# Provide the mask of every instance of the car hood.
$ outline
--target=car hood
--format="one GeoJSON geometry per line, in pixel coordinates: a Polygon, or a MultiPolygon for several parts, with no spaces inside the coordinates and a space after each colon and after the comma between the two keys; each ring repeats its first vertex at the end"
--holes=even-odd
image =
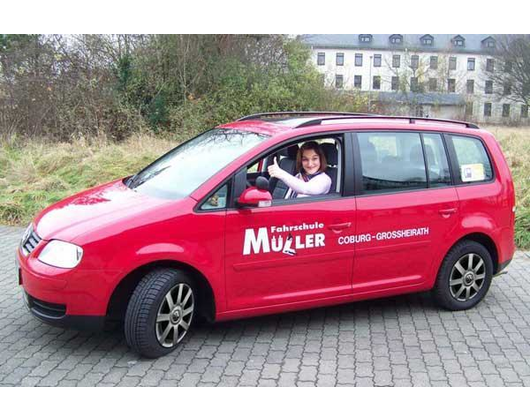
{"type": "Polygon", "coordinates": [[[136,220],[135,225],[138,225],[138,216],[154,208],[167,205],[168,201],[141,194],[127,187],[121,179],[87,190],[65,199],[43,210],[34,221],[35,230],[40,237],[45,240],[56,239],[67,241],[72,241],[81,234],[86,234],[96,230],[100,230],[111,225],[131,226],[126,222],[132,218],[136,220]]]}

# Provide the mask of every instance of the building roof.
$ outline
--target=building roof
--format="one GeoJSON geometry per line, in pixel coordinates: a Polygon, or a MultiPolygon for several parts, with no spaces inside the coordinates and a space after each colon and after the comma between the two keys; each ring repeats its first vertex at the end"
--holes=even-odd
{"type": "Polygon", "coordinates": [[[315,48],[367,49],[398,50],[410,49],[420,51],[447,51],[467,53],[472,53],[491,54],[492,49],[485,46],[482,41],[490,37],[495,39],[495,35],[489,34],[403,34],[403,44],[394,44],[390,42],[390,37],[401,34],[372,34],[372,41],[368,43],[361,42],[358,34],[305,34],[298,37],[304,43],[315,48]],[[433,41],[432,45],[423,45],[420,39],[428,35],[433,36],[433,41]],[[464,46],[455,46],[452,40],[459,36],[464,38],[464,46]]]}
{"type": "Polygon", "coordinates": [[[425,105],[462,105],[466,103],[464,96],[460,94],[448,93],[414,93],[410,92],[406,93],[402,92],[379,92],[377,100],[381,102],[389,102],[408,103],[406,104],[415,103],[425,105]]]}

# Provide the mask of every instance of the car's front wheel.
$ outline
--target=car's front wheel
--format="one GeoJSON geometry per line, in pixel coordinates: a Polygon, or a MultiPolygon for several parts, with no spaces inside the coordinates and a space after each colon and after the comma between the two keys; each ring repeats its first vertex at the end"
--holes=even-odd
{"type": "Polygon", "coordinates": [[[433,292],[433,295],[438,304],[447,309],[452,310],[463,310],[472,308],[482,300],[488,291],[491,284],[493,273],[493,264],[491,256],[488,250],[482,245],[473,241],[462,241],[456,245],[449,251],[441,265],[433,292]]]}
{"type": "Polygon", "coordinates": [[[130,347],[145,357],[154,358],[170,353],[186,335],[192,324],[196,308],[196,295],[194,282],[186,273],[175,269],[164,268],[154,270],[146,275],[137,286],[128,305],[125,320],[125,336],[130,347]]]}

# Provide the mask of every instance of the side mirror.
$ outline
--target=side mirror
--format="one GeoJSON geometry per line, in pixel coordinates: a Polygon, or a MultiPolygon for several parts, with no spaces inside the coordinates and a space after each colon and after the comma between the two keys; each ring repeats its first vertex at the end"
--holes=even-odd
{"type": "Polygon", "coordinates": [[[238,207],[270,207],[272,203],[272,194],[268,191],[269,185],[269,181],[264,177],[259,176],[256,180],[256,187],[250,187],[244,190],[236,202],[238,207]]]}

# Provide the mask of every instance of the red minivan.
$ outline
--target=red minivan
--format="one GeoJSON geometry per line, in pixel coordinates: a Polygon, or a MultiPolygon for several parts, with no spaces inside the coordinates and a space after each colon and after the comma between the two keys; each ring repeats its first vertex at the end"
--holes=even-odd
{"type": "Polygon", "coordinates": [[[157,357],[171,352],[198,318],[216,321],[289,311],[429,290],[440,305],[451,310],[471,309],[485,297],[493,278],[508,265],[514,253],[514,187],[509,169],[495,137],[473,124],[458,121],[326,112],[284,112],[252,115],[212,129],[176,147],[137,174],[76,194],[42,211],[28,227],[17,250],[18,274],[27,306],[33,315],[53,325],[99,328],[109,321],[123,321],[127,343],[145,357],[157,357]],[[293,187],[274,174],[273,167],[294,176],[300,169],[301,152],[306,142],[317,142],[326,185],[326,193],[293,195],[293,187]]]}

